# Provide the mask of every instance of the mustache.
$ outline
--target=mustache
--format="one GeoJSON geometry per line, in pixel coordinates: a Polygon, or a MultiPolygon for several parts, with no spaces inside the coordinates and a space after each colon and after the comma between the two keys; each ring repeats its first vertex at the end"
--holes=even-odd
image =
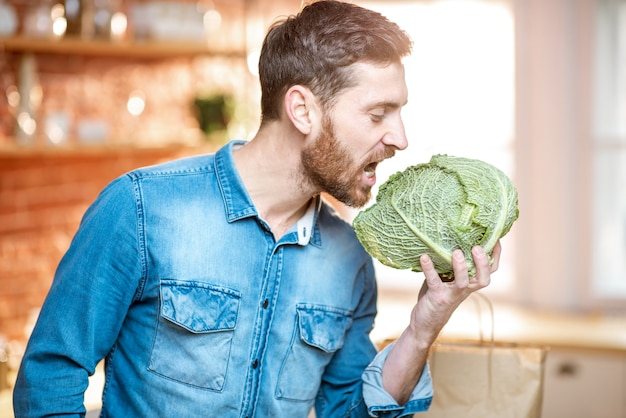
{"type": "Polygon", "coordinates": [[[373,159],[372,160],[376,162],[381,162],[384,160],[391,158],[395,155],[396,151],[395,147],[385,146],[384,150],[379,153],[380,154],[375,154],[373,159]]]}
{"type": "Polygon", "coordinates": [[[384,159],[388,159],[393,157],[394,155],[395,157],[396,149],[392,147],[387,147],[385,148],[384,159]]]}

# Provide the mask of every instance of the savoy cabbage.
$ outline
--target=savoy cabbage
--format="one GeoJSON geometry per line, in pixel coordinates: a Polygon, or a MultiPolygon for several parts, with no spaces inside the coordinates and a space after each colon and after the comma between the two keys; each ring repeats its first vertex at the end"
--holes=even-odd
{"type": "Polygon", "coordinates": [[[471,247],[480,244],[489,256],[498,240],[508,232],[519,215],[517,191],[509,178],[500,169],[480,160],[444,155],[434,155],[429,163],[412,166],[391,176],[380,188],[373,205],[359,213],[352,223],[357,236],[367,252],[384,264],[399,269],[410,269],[421,272],[419,257],[426,252],[431,258],[437,271],[443,279],[453,276],[451,260],[453,250],[458,248],[463,251],[471,275],[475,274],[475,268],[471,254],[471,247]]]}

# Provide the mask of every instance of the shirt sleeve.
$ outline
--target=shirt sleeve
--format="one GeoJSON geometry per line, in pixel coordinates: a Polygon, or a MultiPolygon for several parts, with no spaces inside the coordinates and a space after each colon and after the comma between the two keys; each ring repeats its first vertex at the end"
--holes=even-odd
{"type": "Polygon", "coordinates": [[[317,416],[321,418],[341,417],[360,418],[368,416],[383,418],[409,417],[418,412],[426,411],[430,406],[433,392],[429,369],[426,367],[408,402],[403,406],[398,405],[392,396],[385,391],[382,382],[382,368],[393,344],[389,345],[379,352],[369,338],[377,312],[377,290],[374,267],[370,257],[361,272],[363,280],[358,282],[364,287],[354,293],[362,295],[354,313],[352,326],[345,339],[344,346],[335,355],[326,369],[315,406],[317,416]]]}
{"type": "Polygon", "coordinates": [[[433,391],[432,382],[428,365],[425,366],[419,381],[414,389],[408,402],[403,406],[398,405],[394,398],[383,389],[382,378],[382,371],[383,365],[393,345],[393,342],[379,352],[371,363],[365,370],[362,377],[363,381],[363,395],[370,416],[384,418],[413,416],[415,413],[427,411],[432,401],[433,391]]]}
{"type": "Polygon", "coordinates": [[[23,357],[13,394],[13,407],[17,417],[65,416],[70,417],[84,416],[84,393],[88,386],[88,376],[94,373],[96,364],[109,353],[125,317],[125,312],[136,294],[142,275],[138,235],[136,198],[132,182],[128,176],[124,176],[106,187],[85,214],[68,250],[60,263],[23,357]]]}

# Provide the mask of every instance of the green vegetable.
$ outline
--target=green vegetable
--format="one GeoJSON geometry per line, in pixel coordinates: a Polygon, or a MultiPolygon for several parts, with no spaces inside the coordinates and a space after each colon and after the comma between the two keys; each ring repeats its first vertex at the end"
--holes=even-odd
{"type": "Polygon", "coordinates": [[[498,168],[479,160],[443,155],[434,155],[428,164],[415,165],[393,175],[381,186],[374,204],[358,214],[353,223],[358,238],[368,253],[384,264],[399,269],[421,270],[419,259],[422,254],[429,254],[441,278],[449,278],[453,276],[451,260],[453,250],[458,248],[463,251],[471,275],[475,275],[475,268],[471,254],[471,248],[479,244],[489,256],[498,240],[508,232],[519,215],[517,191],[509,178],[498,168]]]}

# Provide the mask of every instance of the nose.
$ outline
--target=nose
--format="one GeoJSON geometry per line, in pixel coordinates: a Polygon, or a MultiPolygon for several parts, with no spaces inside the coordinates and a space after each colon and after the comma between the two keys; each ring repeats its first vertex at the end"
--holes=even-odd
{"type": "Polygon", "coordinates": [[[392,146],[400,150],[404,150],[408,145],[408,141],[406,137],[404,125],[401,118],[399,118],[393,125],[385,134],[382,141],[385,145],[392,146]]]}

